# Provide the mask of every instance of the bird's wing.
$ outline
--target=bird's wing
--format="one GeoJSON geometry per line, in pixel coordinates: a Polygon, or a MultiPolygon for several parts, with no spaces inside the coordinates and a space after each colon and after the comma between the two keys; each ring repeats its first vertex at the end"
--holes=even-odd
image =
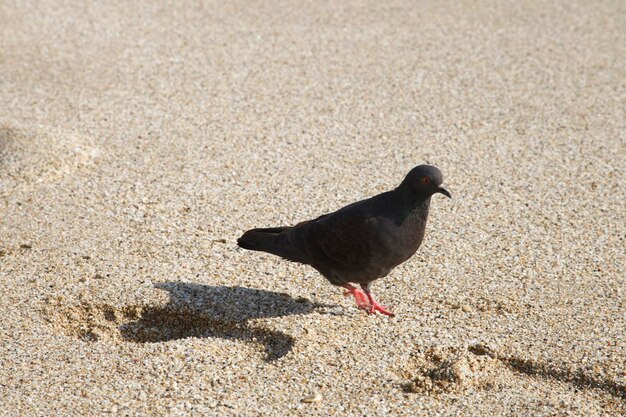
{"type": "Polygon", "coordinates": [[[332,270],[355,271],[366,267],[371,261],[373,254],[373,249],[378,239],[375,226],[377,220],[370,215],[363,206],[353,206],[336,212],[310,222],[306,225],[309,229],[306,235],[305,244],[313,265],[317,264],[332,270]]]}

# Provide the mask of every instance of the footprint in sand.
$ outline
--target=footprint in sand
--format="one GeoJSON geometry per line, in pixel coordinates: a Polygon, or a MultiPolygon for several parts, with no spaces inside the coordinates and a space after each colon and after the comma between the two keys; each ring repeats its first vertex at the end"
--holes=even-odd
{"type": "Polygon", "coordinates": [[[270,362],[285,356],[292,350],[295,340],[291,335],[254,322],[258,319],[310,313],[322,306],[303,299],[294,299],[285,294],[242,287],[209,286],[191,283],[170,282],[157,284],[157,288],[168,291],[171,299],[167,304],[153,305],[132,305],[118,306],[90,303],[72,304],[61,298],[48,300],[41,311],[45,320],[52,326],[53,330],[84,342],[142,343],[161,343],[190,338],[215,338],[240,342],[245,346],[262,354],[265,360],[270,362]]]}
{"type": "Polygon", "coordinates": [[[575,404],[577,400],[595,404],[599,412],[625,411],[626,387],[618,382],[605,379],[600,376],[558,365],[553,362],[546,362],[505,355],[479,343],[467,347],[439,346],[415,350],[408,365],[399,373],[410,380],[403,385],[405,392],[432,396],[449,395],[457,397],[478,392],[495,394],[505,392],[523,392],[522,398],[527,398],[527,401],[550,402],[572,397],[562,404],[575,404]]]}
{"type": "Polygon", "coordinates": [[[264,359],[270,362],[283,356],[291,350],[294,342],[292,337],[281,332],[267,329],[262,326],[249,326],[245,324],[211,317],[191,310],[177,310],[167,306],[150,306],[134,305],[119,307],[108,305],[95,305],[85,303],[73,306],[51,305],[43,310],[45,319],[56,331],[78,339],[84,342],[108,342],[156,343],[174,341],[191,337],[200,338],[212,337],[226,339],[239,340],[252,347],[255,351],[264,352],[264,359]]]}

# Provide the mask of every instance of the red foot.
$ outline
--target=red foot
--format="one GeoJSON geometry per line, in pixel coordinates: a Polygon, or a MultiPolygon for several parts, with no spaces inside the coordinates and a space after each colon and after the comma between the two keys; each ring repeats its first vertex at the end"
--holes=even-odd
{"type": "Polygon", "coordinates": [[[369,302],[371,306],[370,310],[368,312],[371,314],[375,312],[375,311],[379,311],[380,313],[388,316],[392,317],[396,316],[390,311],[389,311],[387,307],[378,303],[374,298],[372,294],[368,292],[366,294],[368,298],[369,302]]]}
{"type": "Polygon", "coordinates": [[[370,292],[366,292],[361,290],[354,286],[349,284],[346,284],[342,286],[348,290],[344,292],[344,296],[354,295],[358,308],[366,310],[369,314],[373,314],[376,311],[388,316],[393,317],[394,315],[387,307],[378,303],[374,298],[370,292]]]}
{"type": "Polygon", "coordinates": [[[372,306],[369,301],[368,296],[361,290],[349,284],[347,284],[342,286],[348,290],[344,292],[344,296],[348,296],[353,295],[355,298],[358,308],[368,310],[372,308],[372,306]]]}
{"type": "Polygon", "coordinates": [[[369,311],[370,314],[374,313],[375,311],[379,311],[380,313],[394,318],[395,314],[388,310],[386,306],[378,304],[375,300],[374,303],[369,311]]]}

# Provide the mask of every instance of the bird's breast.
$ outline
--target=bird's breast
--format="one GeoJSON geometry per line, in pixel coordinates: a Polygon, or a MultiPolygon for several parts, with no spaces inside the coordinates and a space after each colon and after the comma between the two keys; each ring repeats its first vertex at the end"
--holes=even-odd
{"type": "MultiPolygon", "coordinates": [[[[392,221],[387,221],[387,224],[381,229],[383,231],[380,236],[381,242],[384,250],[379,253],[382,262],[393,267],[409,259],[418,249],[423,239],[423,227],[418,227],[418,225],[406,224],[397,225],[392,221]]],[[[407,222],[411,222],[407,218],[407,222]]]]}

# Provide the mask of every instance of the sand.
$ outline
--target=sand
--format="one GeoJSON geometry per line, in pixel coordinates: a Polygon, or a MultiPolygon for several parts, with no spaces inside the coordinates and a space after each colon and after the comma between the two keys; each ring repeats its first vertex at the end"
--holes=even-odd
{"type": "Polygon", "coordinates": [[[591,416],[626,415],[626,223],[626,11],[623,1],[489,2],[459,1],[223,2],[89,2],[49,0],[0,3],[0,415],[354,415],[591,416]],[[373,286],[376,296],[397,314],[395,318],[365,314],[311,268],[237,248],[235,240],[247,228],[296,223],[396,186],[412,166],[427,162],[440,167],[454,199],[434,196],[425,242],[416,255],[373,286]]]}

